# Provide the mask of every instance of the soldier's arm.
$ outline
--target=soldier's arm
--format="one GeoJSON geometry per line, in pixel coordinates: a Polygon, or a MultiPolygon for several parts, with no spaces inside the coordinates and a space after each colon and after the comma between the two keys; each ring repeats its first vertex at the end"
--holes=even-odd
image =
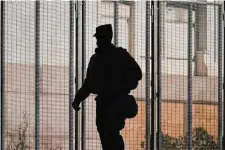
{"type": "Polygon", "coordinates": [[[76,94],[73,102],[72,103],[73,108],[77,111],[81,110],[80,109],[79,105],[80,105],[81,102],[87,98],[90,94],[90,91],[89,93],[87,86],[87,82],[85,78],[85,81],[81,88],[80,88],[76,94]]]}
{"type": "Polygon", "coordinates": [[[92,62],[93,61],[92,58],[91,58],[89,63],[86,75],[86,77],[82,86],[78,91],[75,96],[74,102],[78,104],[78,105],[83,101],[89,96],[91,92],[90,93],[89,82],[89,78],[90,74],[89,76],[90,72],[89,74],[90,70],[90,65],[92,62]]]}
{"type": "Polygon", "coordinates": [[[78,91],[75,96],[75,100],[77,104],[79,104],[87,98],[90,94],[90,92],[88,88],[87,78],[86,78],[83,85],[82,86],[78,91]]]}

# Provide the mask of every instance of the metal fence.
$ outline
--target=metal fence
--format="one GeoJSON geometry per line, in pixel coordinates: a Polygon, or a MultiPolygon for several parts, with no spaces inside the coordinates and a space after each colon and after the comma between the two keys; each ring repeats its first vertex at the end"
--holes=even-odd
{"type": "Polygon", "coordinates": [[[221,10],[223,10],[222,5],[214,3],[210,4],[202,3],[196,3],[162,2],[160,6],[160,16],[161,22],[160,30],[161,38],[160,49],[161,53],[160,57],[161,69],[161,77],[159,86],[161,86],[160,94],[161,96],[161,127],[163,144],[162,146],[166,149],[185,148],[192,149],[211,149],[222,148],[222,85],[223,81],[222,76],[222,63],[223,43],[221,43],[222,37],[223,24],[221,19],[222,15],[221,10]],[[165,141],[167,137],[169,140],[165,141]]]}
{"type": "Polygon", "coordinates": [[[75,93],[82,84],[86,73],[86,69],[89,59],[94,52],[96,45],[93,35],[97,26],[103,24],[113,24],[113,43],[117,46],[126,48],[142,68],[143,77],[138,86],[132,93],[135,97],[139,107],[139,114],[133,119],[127,119],[125,128],[121,131],[125,142],[126,149],[130,150],[169,149],[221,149],[225,148],[224,132],[224,51],[224,1],[207,2],[143,1],[107,1],[1,1],[1,144],[1,149],[12,150],[17,146],[24,149],[62,149],[91,150],[102,149],[95,124],[95,95],[91,95],[82,105],[80,113],[74,113],[70,105],[75,93]]]}
{"type": "Polygon", "coordinates": [[[1,1],[1,13],[2,17],[1,21],[3,34],[1,35],[2,43],[1,51],[2,67],[2,98],[1,112],[2,114],[2,141],[1,145],[2,149],[15,149],[16,146],[20,149],[61,149],[72,149],[72,142],[68,139],[72,139],[73,135],[72,128],[73,124],[72,111],[69,101],[73,100],[73,61],[73,51],[70,51],[73,41],[70,42],[71,29],[70,10],[70,2],[51,2],[39,1],[35,2],[23,1],[9,1],[5,2],[1,1]]]}
{"type": "MultiPolygon", "coordinates": [[[[84,18],[85,22],[84,27],[84,38],[85,60],[85,64],[87,64],[90,57],[94,52],[96,46],[96,42],[94,36],[96,26],[103,24],[112,24],[114,33],[113,43],[118,46],[121,46],[127,49],[130,53],[137,61],[145,73],[145,48],[146,39],[145,35],[146,27],[146,2],[124,2],[122,3],[110,1],[100,1],[98,2],[88,1],[84,3],[84,18]]],[[[145,121],[146,117],[145,110],[145,79],[143,78],[137,90],[133,91],[139,105],[139,112],[138,116],[134,119],[126,121],[126,126],[122,133],[124,137],[127,149],[143,149],[145,144],[145,121]]],[[[84,129],[85,141],[84,148],[91,150],[100,149],[101,147],[100,141],[98,135],[95,124],[95,107],[94,94],[85,102],[85,116],[83,124],[84,129]]]]}

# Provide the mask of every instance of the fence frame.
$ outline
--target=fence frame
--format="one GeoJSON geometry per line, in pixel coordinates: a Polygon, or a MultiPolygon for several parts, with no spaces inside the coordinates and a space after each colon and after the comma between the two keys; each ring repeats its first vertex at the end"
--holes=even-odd
{"type": "Polygon", "coordinates": [[[69,149],[73,149],[73,121],[74,115],[72,106],[72,102],[74,97],[74,57],[74,26],[74,20],[75,8],[74,10],[75,4],[73,0],[70,0],[70,43],[69,60],[69,149]]]}
{"type": "Polygon", "coordinates": [[[114,42],[115,46],[118,46],[118,29],[119,21],[118,23],[119,9],[119,2],[115,1],[114,2],[114,42]]]}
{"type": "Polygon", "coordinates": [[[224,28],[224,5],[222,4],[223,5],[219,5],[218,12],[218,41],[219,39],[218,44],[218,145],[219,145],[218,149],[222,150],[222,127],[223,129],[222,120],[222,108],[223,110],[222,106],[223,100],[222,95],[223,89],[223,85],[222,64],[223,66],[222,61],[223,57],[222,55],[222,51],[224,51],[223,43],[222,39],[223,41],[224,36],[222,31],[224,28]]]}
{"type": "Polygon", "coordinates": [[[1,46],[1,94],[0,111],[1,125],[0,132],[1,136],[0,134],[0,141],[1,149],[4,149],[4,89],[5,83],[4,85],[5,80],[4,82],[5,78],[4,80],[5,73],[4,68],[5,70],[5,56],[4,58],[5,52],[5,44],[4,46],[5,40],[5,35],[4,37],[5,33],[5,2],[3,1],[1,1],[1,15],[0,13],[1,17],[0,16],[1,20],[1,36],[0,40],[1,46]]]}
{"type": "MultiPolygon", "coordinates": [[[[86,11],[86,1],[82,1],[82,36],[83,34],[82,39],[82,84],[84,83],[86,68],[86,46],[85,48],[86,42],[86,13],[85,15],[86,11]]],[[[82,114],[81,118],[82,116],[81,124],[82,126],[81,131],[82,129],[81,134],[81,149],[84,150],[85,150],[86,140],[86,133],[85,135],[86,127],[86,111],[85,113],[86,105],[86,101],[83,101],[82,104],[82,114]]]]}
{"type": "MultiPolygon", "coordinates": [[[[146,92],[146,113],[146,150],[160,149],[162,144],[161,133],[161,105],[162,99],[161,95],[162,90],[161,81],[161,49],[161,36],[160,38],[161,27],[160,2],[152,1],[146,1],[146,49],[145,51],[146,57],[145,61],[146,65],[146,86],[145,84],[146,92]],[[150,60],[153,63],[150,65],[150,60]],[[150,75],[152,76],[150,80],[150,75]]],[[[84,81],[86,64],[86,47],[85,49],[86,41],[86,27],[85,29],[86,21],[85,15],[86,9],[86,1],[70,0],[70,44],[69,77],[69,137],[69,149],[73,149],[74,145],[73,133],[73,128],[75,128],[75,150],[85,150],[86,131],[85,128],[85,102],[83,102],[81,111],[75,113],[75,124],[73,123],[74,115],[71,104],[74,96],[74,59],[75,61],[75,68],[76,72],[75,85],[75,90],[77,91],[84,81]]],[[[222,63],[224,48],[225,43],[224,38],[225,31],[224,24],[224,11],[225,0],[223,4],[219,4],[219,9],[218,13],[219,17],[218,29],[219,43],[218,51],[219,49],[218,62],[218,141],[219,149],[225,148],[225,110],[224,95],[222,98],[222,93],[224,94],[224,81],[223,76],[225,73],[225,69],[222,63]]],[[[35,150],[39,150],[40,146],[40,86],[40,2],[39,0],[35,2],[35,71],[35,150]]],[[[187,120],[187,149],[192,150],[192,43],[192,7],[193,3],[191,1],[188,5],[188,83],[187,120]]],[[[1,46],[1,94],[0,119],[1,117],[0,141],[1,149],[4,149],[4,109],[5,63],[5,1],[1,1],[1,40],[0,38],[1,46]]],[[[114,41],[116,46],[118,46],[118,2],[114,2],[114,41]]]]}
{"type": "MultiPolygon", "coordinates": [[[[82,84],[82,66],[83,62],[82,49],[82,37],[78,35],[82,35],[82,21],[83,17],[82,8],[82,1],[76,1],[76,13],[75,11],[76,17],[76,22],[75,26],[76,30],[75,36],[76,40],[76,48],[75,61],[76,75],[75,79],[76,93],[81,86],[82,84]]],[[[80,150],[82,145],[81,146],[82,126],[81,122],[82,120],[82,112],[83,110],[78,111],[80,112],[75,112],[75,150],[80,150]]]]}
{"type": "Polygon", "coordinates": [[[40,1],[38,0],[35,3],[35,38],[35,150],[39,150],[40,146],[40,1]]]}
{"type": "Polygon", "coordinates": [[[161,63],[162,55],[162,46],[161,48],[162,41],[161,43],[162,37],[161,31],[162,29],[162,23],[161,18],[162,20],[161,13],[161,3],[165,3],[163,2],[158,1],[157,4],[157,17],[158,15],[157,24],[157,35],[158,33],[157,40],[157,94],[156,92],[157,100],[157,123],[156,140],[156,148],[159,149],[160,149],[162,145],[161,132],[161,111],[162,93],[161,75],[161,69],[162,61],[161,63]]]}
{"type": "Polygon", "coordinates": [[[150,125],[151,113],[150,109],[151,111],[150,101],[151,103],[150,96],[150,77],[150,62],[151,58],[150,53],[150,41],[154,40],[155,39],[151,38],[150,29],[151,31],[150,24],[154,23],[153,22],[152,18],[151,9],[152,5],[151,5],[150,1],[146,1],[146,49],[145,53],[146,57],[145,61],[146,65],[146,83],[145,87],[146,93],[145,97],[146,97],[146,116],[146,150],[149,150],[151,146],[151,136],[150,134],[151,130],[150,125]]]}
{"type": "Polygon", "coordinates": [[[187,108],[187,148],[188,150],[192,150],[192,25],[193,27],[192,20],[192,9],[193,5],[191,2],[188,6],[188,89],[187,108]]]}
{"type": "Polygon", "coordinates": [[[156,5],[155,7],[156,3],[155,1],[151,1],[151,35],[151,50],[150,48],[151,54],[151,62],[152,60],[151,66],[151,70],[150,68],[151,73],[151,77],[150,82],[151,86],[150,93],[151,91],[150,106],[150,138],[150,150],[154,150],[155,148],[155,97],[155,63],[156,59],[155,57],[156,43],[157,42],[155,38],[154,37],[156,36],[157,32],[157,30],[155,30],[157,26],[156,23],[157,15],[155,10],[157,10],[156,5]]]}
{"type": "MultiPolygon", "coordinates": [[[[224,79],[223,80],[223,148],[225,148],[225,98],[224,100],[225,94],[225,90],[224,79]]],[[[225,33],[225,1],[223,1],[223,44],[224,42],[223,47],[223,55],[224,53],[223,58],[225,54],[225,37],[224,39],[225,33]]],[[[223,78],[224,78],[225,72],[225,67],[223,63],[223,69],[222,67],[223,71],[223,78]]]]}

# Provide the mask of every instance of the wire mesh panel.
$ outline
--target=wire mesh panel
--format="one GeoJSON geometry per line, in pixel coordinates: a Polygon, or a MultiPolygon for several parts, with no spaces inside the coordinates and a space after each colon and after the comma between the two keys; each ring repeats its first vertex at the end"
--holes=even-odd
{"type": "MultiPolygon", "coordinates": [[[[114,30],[113,34],[118,38],[112,40],[114,44],[116,39],[116,43],[120,47],[126,48],[130,53],[136,60],[141,67],[144,75],[145,73],[144,69],[145,67],[145,12],[145,2],[136,2],[132,1],[126,2],[120,2],[116,3],[116,5],[114,1],[86,1],[85,4],[85,42],[85,67],[88,62],[96,47],[96,40],[93,36],[96,27],[103,24],[112,24],[113,30],[114,30]],[[114,27],[115,22],[118,26],[114,27]]],[[[145,145],[145,80],[143,76],[143,80],[141,80],[137,89],[131,93],[135,96],[139,106],[139,112],[135,119],[130,120],[126,120],[126,125],[122,132],[124,137],[125,145],[126,149],[144,149],[145,145]]],[[[84,125],[86,129],[84,133],[86,138],[85,141],[85,149],[92,150],[101,149],[101,145],[96,128],[95,119],[96,104],[94,99],[95,95],[91,95],[85,102],[85,123],[84,125]]]]}
{"type": "MultiPolygon", "coordinates": [[[[82,35],[76,34],[79,42],[79,56],[83,55],[79,60],[77,71],[79,77],[85,73],[90,58],[95,51],[96,45],[96,40],[93,36],[96,27],[103,24],[112,24],[114,37],[112,41],[116,46],[125,48],[135,59],[142,69],[143,77],[138,86],[131,94],[135,96],[139,109],[137,116],[133,119],[127,119],[125,127],[122,131],[125,143],[125,150],[140,150],[149,148],[149,128],[154,129],[151,141],[161,140],[162,143],[154,143],[155,148],[159,144],[159,149],[222,149],[222,110],[223,100],[222,89],[224,77],[224,58],[223,12],[224,7],[220,1],[211,3],[203,2],[181,2],[169,1],[153,2],[158,9],[146,9],[146,1],[115,1],[105,0],[103,1],[82,1],[82,11],[77,12],[79,28],[77,33],[85,33],[82,35]],[[159,18],[151,18],[154,23],[154,36],[149,42],[150,25],[145,23],[150,21],[150,12],[159,18]],[[150,104],[150,80],[153,80],[151,85],[153,89],[151,96],[155,96],[151,101],[151,110],[146,110],[150,104]],[[154,58],[154,64],[151,64],[151,59],[146,54],[154,58]],[[152,66],[155,72],[150,72],[150,65],[152,66]],[[151,45],[153,51],[147,51],[151,45]],[[150,112],[153,113],[150,124],[150,112]],[[156,134],[158,130],[163,134],[156,134]],[[158,139],[157,135],[161,135],[158,139]]],[[[47,149],[72,149],[73,137],[72,127],[74,122],[70,103],[73,96],[73,58],[73,39],[75,27],[73,23],[73,1],[38,1],[38,12],[34,2],[30,1],[5,1],[1,17],[2,47],[1,57],[3,78],[1,85],[3,89],[1,107],[3,130],[1,148],[10,150],[16,147],[20,149],[47,149]],[[40,106],[34,106],[39,102],[40,106]]],[[[77,133],[84,149],[89,150],[102,149],[96,126],[96,112],[95,95],[91,95],[84,103],[83,118],[79,120],[81,124],[81,132],[77,133]]]]}
{"type": "Polygon", "coordinates": [[[3,35],[5,39],[4,44],[4,48],[5,52],[4,55],[5,59],[4,68],[4,99],[2,100],[4,103],[3,113],[4,113],[3,119],[4,127],[3,134],[4,142],[4,149],[15,149],[15,147],[19,147],[21,149],[30,148],[31,150],[34,146],[34,102],[35,80],[35,76],[34,72],[35,66],[35,54],[35,29],[34,25],[35,21],[35,7],[34,2],[9,2],[4,2],[4,16],[5,20],[4,24],[5,34],[3,35]]]}
{"type": "Polygon", "coordinates": [[[222,132],[222,129],[219,124],[222,120],[222,118],[218,116],[223,112],[218,110],[221,104],[222,100],[221,92],[222,88],[218,85],[223,82],[220,76],[222,69],[218,67],[223,62],[218,60],[222,54],[222,49],[219,49],[219,31],[219,17],[219,13],[218,9],[221,4],[215,3],[208,4],[206,3],[192,3],[192,14],[191,19],[188,19],[188,11],[190,4],[182,2],[161,2],[161,7],[160,12],[161,16],[160,32],[162,39],[161,47],[162,59],[162,81],[161,79],[162,97],[161,125],[162,131],[162,149],[180,149],[185,148],[188,143],[187,139],[188,125],[188,119],[191,119],[192,127],[192,137],[190,138],[192,143],[192,148],[197,149],[217,149],[218,145],[218,133],[222,132]],[[188,78],[188,60],[188,38],[191,38],[192,67],[191,76],[192,77],[188,78]],[[188,100],[191,100],[192,106],[188,106],[188,100]],[[192,119],[188,117],[189,113],[192,117],[192,119]],[[188,92],[188,87],[190,87],[191,91],[188,92]],[[189,33],[193,37],[188,37],[189,33]]]}
{"type": "Polygon", "coordinates": [[[193,53],[194,60],[193,61],[194,70],[193,71],[193,110],[193,135],[197,143],[193,140],[193,147],[200,148],[204,148],[217,149],[218,130],[218,124],[221,120],[218,119],[218,102],[220,101],[218,95],[218,82],[223,82],[218,80],[218,57],[219,50],[218,47],[218,6],[214,5],[200,4],[196,4],[196,9],[194,14],[195,28],[194,32],[195,34],[195,47],[193,53]],[[205,145],[202,141],[206,141],[205,145]]]}
{"type": "Polygon", "coordinates": [[[146,133],[146,113],[145,104],[146,106],[145,97],[146,92],[145,87],[146,82],[145,77],[145,64],[146,58],[145,54],[146,46],[146,1],[131,1],[129,2],[124,2],[119,3],[118,30],[118,46],[126,48],[129,53],[133,56],[140,66],[142,70],[143,76],[142,80],[140,81],[138,86],[135,90],[130,93],[135,97],[138,104],[139,110],[138,114],[135,118],[126,120],[126,124],[124,130],[122,130],[122,135],[124,136],[125,146],[127,150],[145,149],[145,145],[146,143],[145,139],[146,133]]]}
{"type": "Polygon", "coordinates": [[[20,2],[4,2],[4,8],[3,12],[4,22],[4,31],[2,37],[4,37],[4,58],[4,65],[4,95],[3,100],[4,104],[2,108],[4,128],[4,143],[0,146],[4,149],[62,149],[68,149],[72,147],[72,122],[73,117],[70,105],[73,95],[73,68],[73,43],[71,44],[73,24],[71,25],[73,19],[71,11],[74,11],[72,2],[68,1],[64,2],[49,2],[41,1],[39,6],[33,2],[20,2]],[[40,51],[40,60],[38,59],[39,53],[36,52],[37,46],[40,51]],[[40,112],[38,107],[34,105],[40,102],[40,112]],[[39,63],[42,65],[34,65],[39,63]],[[70,86],[68,81],[71,81],[70,86]],[[38,7],[40,10],[36,11],[38,7]],[[40,93],[38,90],[40,86],[40,93]],[[39,128],[41,129],[39,133],[39,128]]]}
{"type": "Polygon", "coordinates": [[[187,119],[185,115],[186,110],[185,106],[187,101],[187,76],[188,72],[187,68],[188,50],[188,38],[187,40],[188,34],[188,7],[184,8],[177,8],[168,4],[170,3],[162,2],[160,12],[161,26],[162,42],[161,49],[162,57],[161,61],[162,65],[161,69],[162,73],[161,82],[162,94],[162,102],[161,107],[162,110],[161,115],[162,145],[163,149],[173,149],[179,146],[172,147],[173,138],[178,138],[185,135],[186,122],[184,121],[187,119]],[[168,141],[165,140],[168,138],[168,141]]]}
{"type": "Polygon", "coordinates": [[[40,115],[40,149],[69,149],[69,107],[69,57],[70,47],[69,43],[70,39],[70,1],[41,1],[40,4],[40,115]]]}

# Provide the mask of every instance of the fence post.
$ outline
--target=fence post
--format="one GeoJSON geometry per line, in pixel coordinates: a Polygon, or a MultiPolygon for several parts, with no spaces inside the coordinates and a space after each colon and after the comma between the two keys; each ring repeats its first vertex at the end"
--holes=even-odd
{"type": "Polygon", "coordinates": [[[155,127],[157,126],[156,121],[157,116],[156,118],[157,113],[154,111],[156,111],[155,102],[157,99],[157,70],[158,62],[157,58],[158,44],[158,6],[158,2],[152,1],[151,4],[151,43],[151,81],[150,86],[151,84],[151,92],[150,107],[151,119],[150,117],[151,126],[150,124],[151,130],[150,145],[150,149],[153,150],[157,147],[156,139],[157,139],[156,135],[156,131],[155,127]]]}
{"type": "Polygon", "coordinates": [[[192,18],[192,3],[190,3],[188,9],[188,90],[187,109],[187,141],[187,148],[188,150],[192,150],[192,25],[193,27],[192,18]]]}
{"type": "Polygon", "coordinates": [[[73,112],[72,103],[74,96],[74,10],[74,1],[72,0],[70,2],[70,43],[69,60],[69,149],[72,150],[73,150],[73,112]]]}
{"type": "Polygon", "coordinates": [[[222,99],[223,82],[222,67],[223,55],[222,57],[223,47],[223,29],[223,22],[224,24],[223,17],[223,13],[224,9],[223,8],[223,4],[221,4],[220,6],[219,4],[218,17],[219,20],[218,25],[218,40],[219,38],[218,45],[218,149],[221,150],[222,150],[222,103],[223,103],[222,101],[223,97],[222,99]]]}
{"type": "Polygon", "coordinates": [[[150,148],[150,118],[151,114],[150,101],[150,69],[150,28],[151,30],[150,25],[151,21],[150,18],[151,14],[151,10],[150,1],[146,1],[146,53],[145,51],[146,57],[146,61],[145,59],[146,67],[146,150],[149,150],[150,148]]]}
{"type": "MultiPolygon", "coordinates": [[[[224,87],[225,89],[224,84],[224,78],[225,72],[224,61],[222,62],[223,64],[223,69],[222,67],[223,71],[223,149],[225,148],[225,104],[224,99],[225,94],[224,90],[225,91],[224,87]]],[[[223,54],[222,58],[224,58],[225,54],[225,50],[224,52],[225,47],[225,43],[224,39],[225,41],[224,35],[225,37],[225,0],[223,3],[223,38],[222,40],[224,44],[223,45],[223,54]]]]}
{"type": "Polygon", "coordinates": [[[37,0],[36,3],[35,26],[35,150],[39,150],[40,145],[39,141],[40,133],[40,100],[39,95],[40,97],[40,2],[41,1],[37,0]]]}
{"type": "MultiPolygon", "coordinates": [[[[77,6],[76,9],[76,29],[76,64],[75,62],[76,70],[76,76],[75,80],[76,88],[76,93],[81,86],[82,82],[82,36],[78,36],[81,35],[82,35],[82,1],[76,1],[77,6]]],[[[80,111],[75,113],[75,150],[80,150],[81,146],[81,114],[83,110],[80,111]]]]}
{"type": "Polygon", "coordinates": [[[114,4],[114,42],[115,46],[118,46],[118,20],[119,18],[118,19],[119,15],[119,11],[118,13],[119,9],[119,5],[117,1],[115,1],[114,4]]]}
{"type": "Polygon", "coordinates": [[[162,41],[162,17],[164,17],[160,14],[163,12],[161,12],[163,8],[161,6],[165,2],[159,2],[158,0],[157,5],[157,12],[158,20],[157,18],[158,24],[157,22],[158,26],[157,31],[158,32],[157,43],[157,149],[161,149],[162,144],[161,137],[161,104],[162,100],[161,93],[162,92],[161,87],[161,70],[162,48],[162,44],[164,44],[160,41],[162,41]]]}
{"type": "Polygon", "coordinates": [[[1,112],[0,118],[1,120],[0,139],[1,137],[0,141],[1,149],[4,150],[4,85],[5,87],[4,81],[5,71],[4,73],[5,65],[5,44],[4,46],[5,42],[5,2],[3,1],[1,1],[1,40],[0,38],[1,46],[1,100],[0,105],[1,103],[0,110],[0,114],[1,112]]]}
{"type": "MultiPolygon", "coordinates": [[[[86,69],[86,1],[82,1],[82,83],[84,82],[86,69]]],[[[81,143],[82,150],[85,150],[86,140],[86,133],[85,135],[86,128],[85,130],[86,126],[86,114],[85,107],[86,101],[83,101],[82,104],[82,119],[81,124],[82,128],[81,135],[82,140],[81,143]]]]}

